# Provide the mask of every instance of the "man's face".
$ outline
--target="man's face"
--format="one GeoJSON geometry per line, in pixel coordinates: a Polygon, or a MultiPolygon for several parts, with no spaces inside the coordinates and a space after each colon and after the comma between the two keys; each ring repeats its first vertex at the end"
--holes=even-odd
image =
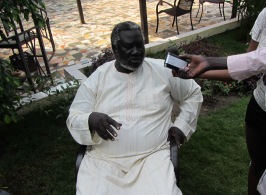
{"type": "Polygon", "coordinates": [[[120,65],[121,66],[126,69],[133,71],[140,67],[144,59],[145,51],[144,43],[142,35],[140,31],[138,30],[126,30],[120,32],[120,39],[118,42],[115,55],[116,55],[116,60],[119,61],[120,65]]]}

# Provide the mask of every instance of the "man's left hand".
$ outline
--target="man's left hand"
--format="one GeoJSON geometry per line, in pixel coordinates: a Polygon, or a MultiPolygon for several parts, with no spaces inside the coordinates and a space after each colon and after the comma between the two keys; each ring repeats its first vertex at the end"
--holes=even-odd
{"type": "Polygon", "coordinates": [[[172,136],[174,137],[178,147],[180,148],[184,142],[185,141],[185,137],[184,133],[178,128],[176,127],[171,127],[168,132],[168,139],[166,140],[170,141],[170,137],[172,136]]]}

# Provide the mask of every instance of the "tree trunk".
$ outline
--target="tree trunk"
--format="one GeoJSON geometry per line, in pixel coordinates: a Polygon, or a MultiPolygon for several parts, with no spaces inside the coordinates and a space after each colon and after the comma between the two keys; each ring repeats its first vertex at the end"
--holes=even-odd
{"type": "Polygon", "coordinates": [[[240,0],[233,0],[232,10],[231,19],[234,18],[236,18],[237,14],[237,10],[238,6],[240,0]]]}

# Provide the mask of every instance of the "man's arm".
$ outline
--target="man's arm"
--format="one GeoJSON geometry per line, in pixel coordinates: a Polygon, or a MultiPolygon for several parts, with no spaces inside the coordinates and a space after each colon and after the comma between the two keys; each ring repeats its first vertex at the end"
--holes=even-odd
{"type": "Polygon", "coordinates": [[[102,139],[107,140],[114,140],[117,135],[116,130],[115,132],[114,128],[119,131],[121,124],[117,122],[107,115],[103,113],[95,112],[96,97],[98,84],[98,74],[94,73],[85,81],[81,85],[78,90],[74,100],[69,110],[69,115],[66,123],[69,130],[72,136],[78,144],[87,145],[93,145],[101,143],[102,139]]]}
{"type": "Polygon", "coordinates": [[[94,88],[90,89],[83,83],[82,83],[79,88],[69,110],[69,115],[66,122],[68,128],[72,136],[75,140],[77,142],[80,144],[85,145],[91,145],[98,144],[102,141],[101,140],[99,136],[94,136],[95,132],[89,130],[89,118],[94,109],[93,110],[96,100],[94,94],[94,88]]]}
{"type": "Polygon", "coordinates": [[[201,105],[203,101],[203,97],[202,95],[200,86],[193,80],[185,80],[177,78],[172,77],[170,80],[171,91],[171,95],[175,101],[179,104],[180,112],[174,122],[174,126],[181,130],[185,136],[187,141],[196,129],[198,116],[200,111],[201,105]]]}

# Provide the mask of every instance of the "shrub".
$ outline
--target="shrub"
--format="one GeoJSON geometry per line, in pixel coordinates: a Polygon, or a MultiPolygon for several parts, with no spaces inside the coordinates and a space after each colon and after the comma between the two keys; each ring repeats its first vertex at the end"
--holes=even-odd
{"type": "Polygon", "coordinates": [[[76,91],[79,85],[77,82],[74,86],[69,86],[64,89],[65,90],[57,93],[57,94],[47,97],[49,98],[45,101],[48,101],[48,105],[42,104],[44,103],[37,104],[38,106],[36,110],[37,111],[41,114],[39,115],[45,115],[50,118],[50,120],[58,124],[65,124],[67,117],[69,113],[69,109],[74,98],[76,93],[76,91]]]}
{"type": "Polygon", "coordinates": [[[241,21],[241,28],[246,35],[248,36],[248,35],[258,16],[262,9],[266,7],[266,1],[264,0],[242,0],[240,6],[242,20],[241,21]]]}
{"type": "Polygon", "coordinates": [[[20,97],[17,92],[17,89],[20,85],[20,80],[12,75],[13,69],[9,61],[0,58],[0,123],[4,122],[8,124],[12,122],[17,122],[20,118],[16,111],[19,104],[20,97]]]}
{"type": "Polygon", "coordinates": [[[208,56],[217,57],[219,56],[220,48],[218,45],[211,44],[206,40],[208,39],[202,39],[199,37],[197,37],[196,41],[192,42],[194,43],[187,44],[186,43],[181,44],[180,49],[182,53],[192,54],[208,56]]]}
{"type": "Polygon", "coordinates": [[[111,49],[112,48],[107,48],[101,51],[103,52],[96,58],[97,57],[92,58],[92,65],[85,68],[84,70],[84,74],[88,77],[100,66],[107,62],[111,61],[115,59],[115,57],[111,49]]]}
{"type": "MultiPolygon", "coordinates": [[[[219,94],[226,95],[228,95],[233,92],[236,93],[241,94],[244,90],[249,88],[247,84],[245,86],[243,82],[234,81],[230,82],[226,82],[213,80],[199,79],[199,78],[194,80],[201,86],[205,102],[210,103],[215,102],[215,98],[214,97],[219,94]]],[[[203,55],[208,57],[212,56],[213,57],[219,57],[221,52],[221,48],[217,45],[212,44],[208,42],[208,39],[202,39],[198,36],[196,41],[189,44],[185,44],[185,43],[180,46],[180,49],[182,53],[190,54],[203,55]]]]}

